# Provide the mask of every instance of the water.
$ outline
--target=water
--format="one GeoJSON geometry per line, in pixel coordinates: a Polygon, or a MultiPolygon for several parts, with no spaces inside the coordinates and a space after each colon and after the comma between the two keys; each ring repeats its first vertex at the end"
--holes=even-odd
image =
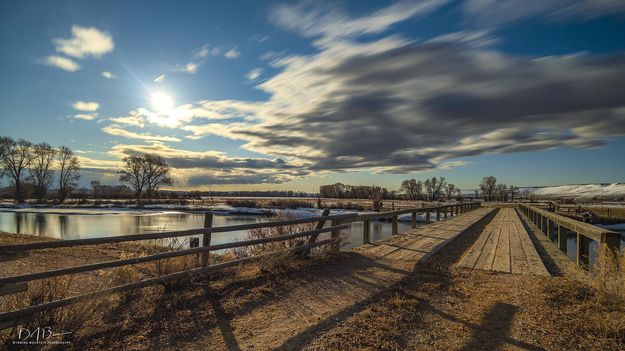
{"type": "MultiPolygon", "coordinates": [[[[167,231],[202,228],[205,215],[201,214],[174,212],[131,212],[99,211],[98,214],[77,214],[17,212],[0,212],[0,231],[15,233],[28,234],[63,239],[79,239],[167,231]]],[[[276,219],[271,217],[247,215],[221,215],[215,214],[213,218],[213,226],[226,226],[271,221],[276,219]]],[[[341,232],[347,236],[343,243],[343,249],[348,249],[362,244],[363,223],[350,223],[348,229],[341,232]]],[[[248,231],[235,231],[224,233],[216,233],[212,235],[211,244],[217,244],[226,243],[244,239],[248,231]]],[[[375,241],[391,235],[391,223],[374,221],[371,225],[371,240],[375,241]]],[[[400,233],[410,229],[410,223],[399,222],[398,228],[400,233]]]]}

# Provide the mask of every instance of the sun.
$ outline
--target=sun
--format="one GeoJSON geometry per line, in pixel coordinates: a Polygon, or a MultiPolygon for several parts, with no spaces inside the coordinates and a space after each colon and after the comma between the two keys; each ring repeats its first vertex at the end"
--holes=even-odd
{"type": "Polygon", "coordinates": [[[151,102],[153,107],[159,112],[164,113],[168,112],[172,110],[174,106],[174,102],[170,95],[163,92],[156,92],[151,94],[151,102]]]}

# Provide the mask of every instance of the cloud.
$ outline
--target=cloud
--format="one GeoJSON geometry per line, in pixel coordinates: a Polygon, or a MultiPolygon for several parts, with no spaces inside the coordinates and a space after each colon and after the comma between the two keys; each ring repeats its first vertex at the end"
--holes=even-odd
{"type": "Polygon", "coordinates": [[[98,58],[105,54],[111,52],[114,48],[113,38],[108,34],[93,27],[88,28],[75,25],[72,28],[72,37],[68,39],[57,38],[53,40],[57,51],[78,59],[82,59],[90,56],[96,58],[98,58]]]}
{"type": "Polygon", "coordinates": [[[553,19],[577,19],[586,20],[612,14],[625,14],[625,3],[621,0],[546,0],[536,1],[514,0],[499,1],[487,0],[466,0],[463,5],[463,10],[466,16],[475,20],[476,23],[487,24],[502,24],[528,17],[545,17],[553,19]]]}
{"type": "Polygon", "coordinates": [[[52,55],[44,58],[43,63],[47,65],[59,68],[67,71],[72,72],[79,70],[82,67],[78,63],[68,58],[60,56],[52,55]]]}
{"type": "Polygon", "coordinates": [[[128,116],[116,117],[110,117],[109,120],[116,124],[122,124],[141,128],[145,128],[145,116],[143,110],[137,109],[139,110],[132,110],[128,116]]]}
{"type": "Polygon", "coordinates": [[[163,75],[160,75],[153,80],[153,82],[158,83],[159,83],[165,80],[166,76],[166,74],[161,74],[163,75]]]}
{"type": "Polygon", "coordinates": [[[99,103],[95,102],[90,102],[80,101],[80,100],[75,102],[72,106],[75,109],[81,111],[93,112],[98,110],[99,108],[99,103]]]}
{"type": "Polygon", "coordinates": [[[251,70],[250,71],[246,76],[248,80],[253,81],[257,80],[260,76],[261,75],[263,70],[260,68],[255,68],[251,70]]]}
{"type": "Polygon", "coordinates": [[[189,187],[194,188],[200,186],[223,184],[260,184],[265,183],[272,184],[283,183],[306,175],[310,173],[296,164],[290,164],[284,160],[277,158],[273,159],[242,157],[229,157],[220,152],[212,151],[194,151],[172,148],[160,142],[153,142],[149,145],[126,145],[120,144],[116,145],[109,151],[109,155],[120,159],[128,155],[148,153],[161,155],[172,168],[172,173],[178,187],[189,187]]]}
{"type": "Polygon", "coordinates": [[[118,77],[112,73],[108,71],[104,71],[101,73],[102,77],[109,79],[115,79],[118,77]]]}
{"type": "Polygon", "coordinates": [[[274,7],[271,13],[271,19],[278,25],[285,29],[295,31],[302,35],[309,37],[341,38],[359,35],[380,33],[388,29],[393,25],[414,17],[427,15],[450,1],[448,0],[424,0],[420,1],[400,1],[367,15],[355,18],[348,15],[336,7],[322,6],[314,2],[302,2],[296,5],[284,4],[274,7]]]}
{"type": "Polygon", "coordinates": [[[186,65],[182,66],[177,66],[175,70],[178,72],[190,74],[194,74],[198,71],[199,67],[200,66],[196,63],[190,62],[192,63],[187,63],[186,65]]]}
{"type": "Polygon", "coordinates": [[[249,116],[243,122],[195,123],[181,128],[192,133],[188,138],[197,139],[207,135],[218,135],[232,139],[245,141],[244,148],[251,151],[296,160],[310,170],[345,170],[368,169],[375,172],[402,173],[438,169],[444,164],[458,165],[457,159],[485,154],[516,152],[564,147],[595,147],[604,144],[610,136],[625,135],[625,91],[619,88],[625,84],[625,58],[621,55],[596,56],[580,54],[571,56],[525,57],[504,54],[495,50],[456,41],[415,42],[392,36],[367,43],[342,42],[309,56],[293,56],[283,60],[281,72],[258,86],[272,97],[264,103],[220,106],[232,114],[244,105],[249,116]]]}
{"type": "Polygon", "coordinates": [[[224,54],[224,58],[225,57],[229,59],[235,59],[239,57],[240,56],[240,52],[235,48],[233,48],[229,50],[224,54]]]}
{"type": "Polygon", "coordinates": [[[154,135],[147,133],[137,133],[126,130],[117,125],[110,125],[101,129],[106,133],[112,135],[126,138],[133,139],[148,141],[176,142],[182,141],[179,138],[167,136],[154,135]]]}
{"type": "MultiPolygon", "coordinates": [[[[625,135],[625,58],[622,54],[606,55],[583,54],[537,57],[512,55],[501,52],[489,44],[498,39],[483,31],[449,33],[425,42],[392,34],[363,41],[360,35],[382,32],[391,25],[407,18],[401,12],[412,10],[413,17],[418,17],[443,2],[400,2],[360,18],[355,18],[340,14],[300,13],[301,23],[291,29],[314,38],[318,51],[308,55],[279,55],[272,63],[280,72],[256,86],[269,96],[265,101],[205,100],[179,106],[175,116],[147,118],[147,122],[187,132],[186,139],[197,140],[211,134],[241,141],[244,149],[278,159],[299,168],[284,170],[289,177],[297,177],[295,169],[303,173],[361,170],[383,173],[407,173],[455,167],[470,161],[467,157],[489,154],[544,150],[563,147],[584,148],[603,146],[612,137],[625,135]],[[318,29],[305,25],[312,18],[323,18],[318,29]],[[428,3],[430,7],[419,11],[411,7],[428,3]]],[[[275,179],[265,168],[246,177],[251,180],[260,172],[269,181],[275,179]]],[[[204,181],[210,181],[212,175],[206,175],[204,181]]]]}
{"type": "Polygon", "coordinates": [[[81,114],[76,114],[72,117],[76,119],[87,120],[92,120],[96,118],[97,118],[98,114],[96,113],[79,113],[81,114]]]}

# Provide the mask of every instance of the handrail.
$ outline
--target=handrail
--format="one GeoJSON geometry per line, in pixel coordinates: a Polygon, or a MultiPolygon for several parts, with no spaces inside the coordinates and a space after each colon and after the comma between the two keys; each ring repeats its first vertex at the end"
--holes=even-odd
{"type": "Polygon", "coordinates": [[[613,234],[620,235],[619,233],[587,223],[578,221],[570,218],[532,206],[523,203],[519,203],[519,206],[529,209],[542,216],[551,220],[552,221],[569,229],[579,233],[595,241],[602,242],[603,238],[607,234],[611,235],[613,234]]]}

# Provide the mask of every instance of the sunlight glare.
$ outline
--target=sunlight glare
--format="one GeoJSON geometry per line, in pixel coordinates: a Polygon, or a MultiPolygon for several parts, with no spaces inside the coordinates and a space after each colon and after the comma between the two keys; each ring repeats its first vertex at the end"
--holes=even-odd
{"type": "Polygon", "coordinates": [[[170,111],[173,109],[174,105],[173,99],[167,94],[162,92],[156,92],[151,95],[151,102],[153,106],[158,112],[165,113],[170,111]]]}

